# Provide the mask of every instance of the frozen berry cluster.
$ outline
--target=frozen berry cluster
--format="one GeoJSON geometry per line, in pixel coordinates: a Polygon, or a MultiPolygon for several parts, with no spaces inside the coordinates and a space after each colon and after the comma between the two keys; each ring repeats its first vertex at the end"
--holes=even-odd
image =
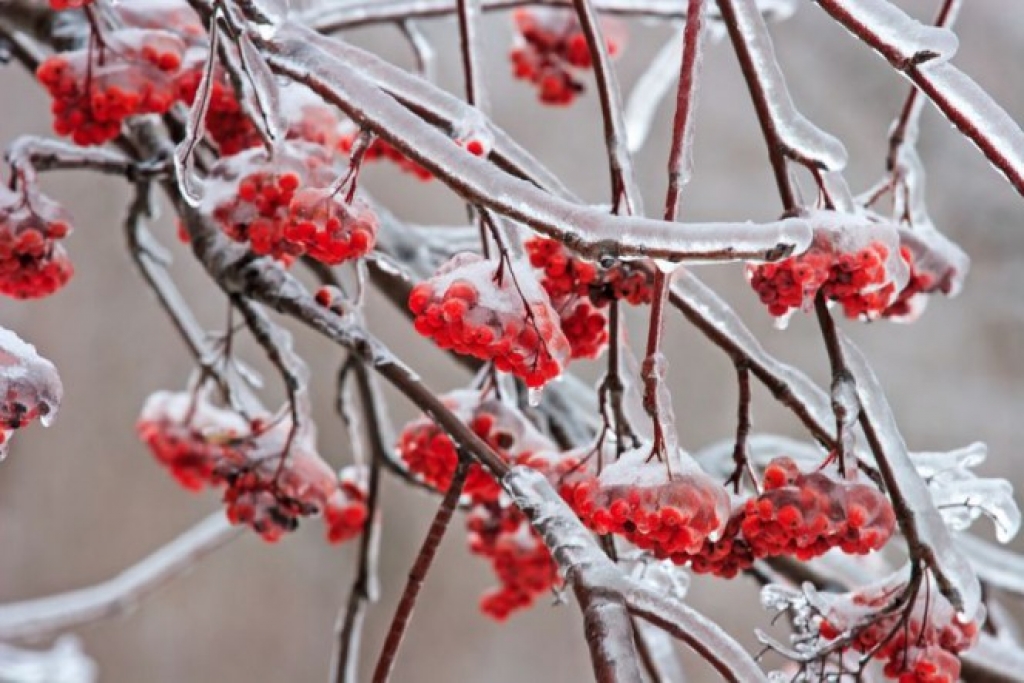
{"type": "Polygon", "coordinates": [[[62,383],[56,369],[52,363],[38,354],[34,346],[27,343],[10,330],[0,327],[0,457],[11,433],[38,419],[46,426],[56,415],[63,393],[62,383]]]}
{"type": "MultiPolygon", "coordinates": [[[[513,16],[517,38],[510,54],[514,78],[532,83],[537,88],[538,98],[544,104],[564,106],[571,104],[584,89],[578,74],[592,68],[592,59],[587,41],[574,12],[563,9],[533,7],[515,9],[513,16]]],[[[621,25],[604,17],[601,21],[609,56],[618,56],[622,50],[625,32],[621,25]]]]}
{"type": "Polygon", "coordinates": [[[70,279],[74,271],[72,264],[61,242],[71,231],[70,219],[66,211],[57,204],[35,191],[13,192],[0,184],[0,294],[20,299],[28,299],[46,297],[61,289],[70,279]]]}
{"type": "Polygon", "coordinates": [[[586,525],[598,534],[613,533],[624,537],[639,548],[650,551],[659,559],[667,559],[679,554],[695,554],[702,548],[706,540],[718,538],[729,519],[729,499],[723,488],[698,469],[692,461],[684,461],[681,455],[665,462],[650,458],[651,447],[641,447],[623,454],[615,463],[606,466],[598,477],[582,477],[575,482],[563,487],[563,496],[586,525]]]}
{"type": "Polygon", "coordinates": [[[562,579],[548,549],[518,509],[507,503],[494,503],[474,507],[467,519],[470,552],[488,559],[500,585],[488,591],[480,599],[480,609],[484,614],[498,621],[504,621],[515,612],[529,607],[541,596],[561,587],[562,579]]]}
{"type": "Polygon", "coordinates": [[[130,28],[106,32],[100,40],[92,41],[87,48],[51,55],[37,68],[37,78],[53,98],[54,130],[61,135],[70,136],[78,145],[96,145],[110,141],[119,135],[122,123],[129,117],[145,114],[165,114],[178,98],[176,82],[179,76],[187,46],[182,39],[168,31],[130,28]]]}
{"type": "Polygon", "coordinates": [[[302,517],[322,515],[330,542],[341,542],[358,533],[367,517],[365,487],[360,478],[351,472],[338,477],[315,452],[307,434],[293,435],[290,422],[284,420],[268,423],[260,420],[248,421],[232,411],[214,406],[201,392],[157,392],[148,399],[137,424],[137,432],[156,458],[183,487],[193,491],[209,487],[223,490],[223,501],[231,523],[248,525],[269,542],[277,541],[286,533],[294,530],[302,517]]]}
{"type": "Polygon", "coordinates": [[[287,263],[304,254],[331,265],[362,257],[370,252],[375,244],[377,229],[376,215],[361,198],[334,187],[338,172],[328,151],[320,146],[302,142],[293,142],[281,145],[272,158],[263,149],[253,149],[219,160],[210,171],[210,189],[204,200],[209,212],[228,236],[239,242],[248,242],[254,253],[272,256],[287,263]]]}
{"type": "Polygon", "coordinates": [[[762,302],[773,316],[784,317],[792,311],[808,309],[819,294],[827,300],[839,303],[847,317],[873,319],[880,317],[906,283],[907,265],[900,252],[897,232],[889,225],[868,223],[862,226],[832,226],[826,213],[822,213],[822,224],[815,228],[812,244],[804,253],[776,262],[748,265],[747,275],[751,285],[762,302]]]}
{"type": "Polygon", "coordinates": [[[881,549],[890,538],[895,528],[894,512],[886,497],[876,488],[855,479],[847,479],[822,470],[805,473],[800,471],[794,461],[788,458],[775,458],[764,472],[764,493],[746,502],[744,519],[741,525],[744,538],[756,557],[788,555],[804,560],[819,556],[836,546],[849,554],[865,554],[881,549]]]}
{"type": "Polygon", "coordinates": [[[559,315],[563,332],[572,346],[572,358],[595,358],[603,352],[609,338],[608,321],[603,309],[613,300],[623,300],[635,305],[651,303],[653,296],[653,278],[651,273],[641,265],[627,262],[620,262],[606,268],[573,255],[557,240],[536,236],[525,241],[524,245],[531,265],[541,273],[541,282],[559,315]]]}
{"type": "MultiPolygon", "coordinates": [[[[496,400],[484,398],[481,392],[472,390],[457,390],[442,397],[443,403],[506,461],[512,463],[535,452],[552,448],[550,442],[534,428],[520,412],[496,400]]],[[[397,451],[407,467],[423,481],[440,491],[446,491],[451,484],[458,462],[457,450],[451,438],[432,419],[424,415],[406,424],[398,438],[397,451]]],[[[500,485],[483,467],[475,463],[470,466],[462,493],[472,502],[480,504],[497,502],[501,495],[500,485]]]]}
{"type": "Polygon", "coordinates": [[[414,326],[419,333],[434,340],[439,347],[493,362],[497,369],[520,377],[530,387],[539,387],[560,375],[571,354],[571,346],[561,330],[560,320],[547,295],[525,263],[487,260],[475,254],[464,253],[455,256],[427,281],[417,284],[410,293],[409,306],[415,317],[414,326]]]}
{"type": "Polygon", "coordinates": [[[957,655],[973,646],[978,639],[980,618],[964,623],[958,620],[954,609],[942,594],[933,587],[920,587],[912,603],[890,613],[880,613],[906,586],[905,582],[892,585],[875,585],[841,596],[822,596],[828,605],[823,612],[818,633],[830,641],[851,628],[855,632],[850,647],[857,652],[867,654],[882,663],[885,676],[903,683],[956,683],[960,677],[961,664],[957,655]]]}

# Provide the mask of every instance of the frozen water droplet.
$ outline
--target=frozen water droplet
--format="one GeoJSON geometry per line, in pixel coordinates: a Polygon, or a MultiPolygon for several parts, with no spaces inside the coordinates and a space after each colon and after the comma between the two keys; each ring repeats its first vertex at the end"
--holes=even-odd
{"type": "Polygon", "coordinates": [[[536,407],[540,405],[543,395],[543,387],[533,387],[528,390],[528,402],[531,407],[536,407]]]}

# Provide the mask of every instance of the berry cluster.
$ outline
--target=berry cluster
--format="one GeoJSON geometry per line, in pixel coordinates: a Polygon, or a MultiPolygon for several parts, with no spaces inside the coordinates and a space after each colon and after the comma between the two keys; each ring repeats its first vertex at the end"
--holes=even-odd
{"type": "Polygon", "coordinates": [[[891,506],[883,494],[873,487],[853,479],[837,478],[823,470],[807,473],[801,472],[790,458],[777,458],[770,463],[764,473],[764,493],[747,501],[741,527],[744,538],[756,557],[791,555],[804,561],[820,555],[837,546],[849,554],[867,554],[884,546],[895,529],[895,517],[891,506]]]}
{"type": "MultiPolygon", "coordinates": [[[[535,430],[520,412],[496,400],[484,400],[480,391],[458,390],[441,397],[443,403],[504,459],[511,463],[538,451],[552,447],[545,437],[535,430]]],[[[407,424],[399,436],[396,449],[408,468],[426,483],[440,491],[446,491],[451,484],[458,462],[457,450],[451,438],[431,419],[424,415],[407,424]]],[[[497,481],[477,463],[469,467],[463,493],[475,504],[496,503],[501,495],[501,488],[497,481]]]]}
{"type": "Polygon", "coordinates": [[[10,331],[0,327],[0,456],[11,432],[25,426],[38,418],[44,425],[49,424],[59,408],[63,390],[59,375],[51,362],[39,356],[35,348],[10,331]]]}
{"type": "Polygon", "coordinates": [[[684,461],[682,456],[674,457],[667,463],[655,459],[648,461],[652,449],[643,446],[624,454],[613,464],[606,467],[598,477],[583,477],[563,488],[563,493],[570,505],[586,525],[598,534],[612,533],[623,536],[639,548],[651,551],[658,559],[667,559],[679,554],[696,554],[707,540],[718,538],[729,517],[729,500],[723,488],[698,469],[693,461],[684,461]]]}
{"type": "Polygon", "coordinates": [[[931,294],[940,292],[952,297],[959,292],[969,266],[969,259],[963,251],[931,226],[924,225],[912,230],[900,230],[900,255],[910,270],[907,283],[882,315],[889,319],[908,322],[915,320],[924,310],[931,294]]]}
{"type": "Polygon", "coordinates": [[[467,518],[470,552],[488,559],[501,585],[484,593],[480,602],[481,612],[498,621],[505,621],[513,612],[530,607],[539,596],[559,588],[563,584],[558,570],[546,546],[518,509],[509,504],[494,503],[486,506],[475,506],[467,518]]]}
{"type": "Polygon", "coordinates": [[[939,591],[920,588],[912,603],[892,613],[879,613],[907,585],[899,584],[869,587],[844,596],[822,596],[828,604],[822,615],[818,633],[826,639],[832,640],[848,629],[856,629],[850,648],[862,654],[872,653],[872,657],[884,663],[883,672],[889,678],[905,683],[955,683],[959,678],[961,665],[957,655],[973,646],[979,634],[979,620],[962,623],[957,619],[954,609],[939,591]]]}
{"type": "Polygon", "coordinates": [[[414,326],[419,333],[434,340],[439,347],[493,362],[497,369],[521,377],[529,387],[539,387],[560,375],[571,353],[570,345],[560,328],[558,316],[545,292],[524,263],[486,260],[476,254],[457,254],[430,279],[415,286],[410,293],[409,306],[415,317],[414,326]]]}
{"type": "Polygon", "coordinates": [[[290,421],[278,421],[268,425],[261,421],[248,421],[231,411],[215,407],[201,391],[197,393],[159,392],[151,396],[144,407],[137,426],[138,433],[160,463],[169,469],[177,481],[188,490],[199,490],[206,486],[224,489],[223,499],[229,519],[236,524],[246,524],[271,543],[297,527],[300,518],[323,514],[330,542],[344,541],[358,533],[366,519],[365,488],[359,478],[350,472],[339,478],[316,453],[307,434],[292,434],[290,421]]]}
{"type": "MultiPolygon", "coordinates": [[[[587,41],[574,12],[562,9],[542,8],[519,8],[512,13],[518,38],[510,53],[514,78],[531,82],[538,89],[538,98],[542,103],[554,105],[569,105],[585,89],[576,74],[592,68],[592,59],[587,41]]],[[[601,19],[608,52],[613,57],[620,54],[625,33],[620,24],[607,19],[601,19]]]]}
{"type": "Polygon", "coordinates": [[[653,276],[645,267],[631,262],[620,262],[606,268],[574,256],[557,240],[536,236],[525,241],[524,246],[532,266],[541,272],[541,283],[550,296],[553,305],[559,313],[563,332],[572,345],[572,358],[595,358],[604,350],[608,339],[607,318],[601,309],[614,300],[626,301],[634,305],[649,304],[653,298],[653,276]]]}
{"type": "Polygon", "coordinates": [[[895,243],[895,234],[883,226],[868,226],[855,237],[846,232],[826,226],[816,229],[811,247],[804,253],[781,261],[748,266],[747,273],[751,285],[773,316],[786,316],[790,311],[808,308],[819,293],[827,299],[839,303],[848,318],[877,318],[886,310],[905,281],[907,265],[903,260],[895,243]]]}
{"type": "Polygon", "coordinates": [[[70,220],[66,212],[58,205],[37,192],[15,193],[0,185],[0,294],[20,299],[39,298],[51,295],[64,286],[73,274],[73,267],[60,241],[71,232],[70,220]]]}
{"type": "Polygon", "coordinates": [[[229,237],[240,242],[247,242],[256,254],[273,256],[287,263],[303,253],[331,265],[364,256],[371,251],[375,243],[377,228],[376,216],[365,202],[356,196],[349,200],[346,193],[335,187],[336,171],[329,153],[323,147],[303,142],[293,142],[279,148],[272,159],[263,149],[253,149],[220,160],[210,171],[211,189],[205,200],[210,213],[229,237]]]}
{"type": "Polygon", "coordinates": [[[122,122],[130,117],[143,114],[165,114],[177,99],[177,79],[186,49],[184,41],[172,33],[161,30],[127,28],[105,33],[102,39],[83,49],[51,55],[38,68],[37,77],[53,99],[54,129],[58,134],[69,136],[79,145],[102,144],[115,138],[120,132],[122,122]]]}

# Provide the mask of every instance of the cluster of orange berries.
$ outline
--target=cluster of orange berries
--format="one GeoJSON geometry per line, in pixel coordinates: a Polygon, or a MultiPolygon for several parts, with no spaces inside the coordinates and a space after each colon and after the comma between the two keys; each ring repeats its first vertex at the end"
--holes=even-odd
{"type": "Polygon", "coordinates": [[[848,629],[856,629],[850,647],[857,652],[867,654],[884,663],[883,672],[887,677],[903,683],[954,683],[959,680],[961,665],[957,655],[973,646],[979,636],[979,619],[964,623],[958,620],[953,607],[939,591],[922,588],[917,594],[913,603],[891,613],[879,615],[865,626],[858,622],[875,611],[885,608],[899,591],[907,589],[905,583],[896,586],[870,587],[839,597],[821,596],[833,604],[823,612],[818,633],[827,640],[835,639],[848,629]]]}
{"type": "Polygon", "coordinates": [[[92,0],[49,0],[50,7],[56,11],[61,11],[79,9],[87,5],[91,4],[92,0]]]}
{"type": "MultiPolygon", "coordinates": [[[[518,40],[510,52],[514,78],[531,82],[537,88],[539,101],[546,104],[563,106],[571,104],[584,88],[576,73],[592,68],[592,59],[587,41],[574,12],[562,9],[544,8],[518,8],[512,13],[518,40]]],[[[625,33],[621,25],[603,17],[602,26],[609,55],[616,56],[621,52],[625,33]]]]}
{"type": "Polygon", "coordinates": [[[137,432],[159,463],[167,468],[184,488],[195,491],[207,487],[224,489],[223,499],[228,517],[234,524],[246,524],[271,543],[296,528],[301,518],[320,514],[326,523],[328,540],[333,543],[347,540],[360,532],[367,517],[366,492],[358,472],[348,469],[340,476],[333,472],[312,448],[308,438],[294,438],[287,420],[269,424],[260,420],[247,421],[234,412],[212,405],[201,391],[180,393],[158,392],[151,396],[144,407],[137,425],[137,432]]]}
{"type": "Polygon", "coordinates": [[[27,343],[10,330],[0,327],[0,455],[6,446],[11,433],[38,419],[47,424],[56,414],[62,397],[63,389],[59,376],[52,363],[38,354],[34,346],[27,343]]]}
{"type": "Polygon", "coordinates": [[[475,254],[464,253],[454,257],[430,279],[415,286],[409,295],[409,308],[415,316],[414,326],[419,333],[434,340],[439,347],[493,362],[498,370],[516,375],[530,387],[539,387],[560,375],[571,354],[570,344],[561,330],[559,318],[546,293],[537,283],[525,263],[487,260],[475,254]]]}
{"type": "Polygon", "coordinates": [[[51,295],[65,285],[74,273],[73,266],[60,241],[71,232],[70,218],[61,207],[37,192],[27,190],[19,193],[0,185],[0,294],[21,299],[39,298],[51,295]]]}

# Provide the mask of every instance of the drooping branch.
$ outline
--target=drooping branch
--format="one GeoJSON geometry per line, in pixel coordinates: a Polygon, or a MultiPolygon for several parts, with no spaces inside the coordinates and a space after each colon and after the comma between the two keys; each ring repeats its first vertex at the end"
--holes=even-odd
{"type": "Polygon", "coordinates": [[[194,567],[196,563],[237,536],[241,529],[232,527],[222,512],[216,512],[146,558],[109,580],[90,587],[33,600],[0,605],[0,641],[22,639],[37,639],[56,634],[90,622],[123,614],[164,585],[194,567]]]}

